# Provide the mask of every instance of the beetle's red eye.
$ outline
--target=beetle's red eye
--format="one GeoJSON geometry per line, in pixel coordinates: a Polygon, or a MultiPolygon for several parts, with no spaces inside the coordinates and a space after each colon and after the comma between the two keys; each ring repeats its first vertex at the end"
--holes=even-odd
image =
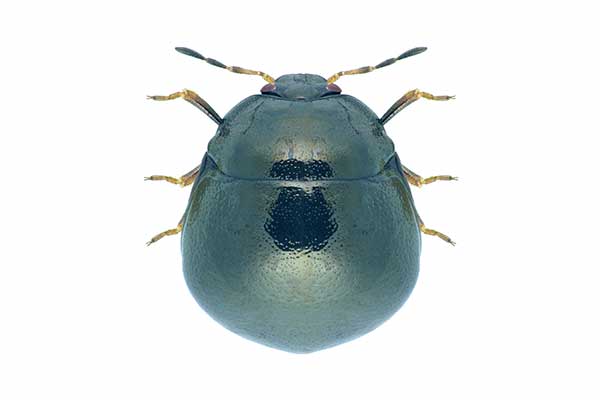
{"type": "Polygon", "coordinates": [[[327,85],[326,88],[329,92],[337,93],[341,93],[341,88],[337,85],[333,83],[331,83],[327,85]]]}
{"type": "Polygon", "coordinates": [[[274,91],[276,87],[273,83],[269,83],[265,85],[264,85],[261,90],[261,93],[266,93],[274,91]]]}

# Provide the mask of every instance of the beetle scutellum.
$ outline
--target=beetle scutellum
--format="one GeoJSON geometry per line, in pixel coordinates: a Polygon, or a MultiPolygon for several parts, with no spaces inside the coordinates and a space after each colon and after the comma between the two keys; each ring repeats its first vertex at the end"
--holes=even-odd
{"type": "Polygon", "coordinates": [[[148,96],[154,100],[184,99],[201,110],[219,126],[201,164],[180,178],[158,175],[149,176],[147,180],[163,180],[183,186],[193,185],[187,208],[177,227],[154,236],[147,244],[182,231],[181,245],[185,278],[191,292],[203,309],[226,328],[248,339],[289,352],[306,353],[334,346],[358,337],[374,329],[394,314],[408,298],[417,280],[421,247],[420,232],[438,237],[454,245],[447,235],[425,227],[414,206],[409,183],[418,186],[440,180],[456,180],[453,176],[443,175],[424,179],[402,165],[383,126],[400,111],[417,99],[448,100],[454,96],[435,96],[417,89],[409,91],[390,107],[380,118],[357,98],[343,94],[335,82],[340,76],[367,73],[425,51],[424,47],[415,48],[377,65],[339,72],[327,79],[313,74],[288,74],[275,79],[263,72],[225,65],[187,48],[177,47],[177,51],[237,73],[261,76],[267,83],[258,94],[244,99],[222,118],[208,103],[188,89],[165,96],[148,96]]]}

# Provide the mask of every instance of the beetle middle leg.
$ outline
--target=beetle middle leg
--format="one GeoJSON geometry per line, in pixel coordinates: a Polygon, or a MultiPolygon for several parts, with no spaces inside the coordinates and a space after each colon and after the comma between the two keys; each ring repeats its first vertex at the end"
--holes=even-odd
{"type": "Polygon", "coordinates": [[[423,178],[419,175],[415,173],[403,165],[402,166],[403,172],[409,183],[415,186],[420,187],[423,185],[432,183],[438,181],[451,181],[458,180],[458,177],[447,175],[432,176],[427,178],[423,178]]]}
{"type": "Polygon", "coordinates": [[[145,245],[149,246],[154,243],[166,236],[176,235],[182,231],[185,217],[185,212],[184,214],[179,222],[175,228],[164,231],[152,237],[145,245]]]}
{"type": "Polygon", "coordinates": [[[144,178],[144,180],[159,181],[166,181],[170,183],[179,185],[183,187],[187,186],[193,183],[200,170],[200,164],[193,169],[179,178],[169,176],[159,175],[154,175],[144,178]]]}
{"type": "Polygon", "coordinates": [[[420,231],[425,234],[439,237],[439,238],[452,245],[455,246],[455,242],[451,240],[448,236],[440,232],[426,227],[423,222],[421,218],[417,215],[418,222],[420,231]]]}
{"type": "Polygon", "coordinates": [[[159,95],[151,96],[147,96],[148,99],[159,101],[164,101],[182,98],[201,110],[203,112],[216,123],[219,125],[221,124],[223,120],[215,110],[203,99],[199,95],[192,91],[187,89],[183,89],[182,91],[176,92],[169,95],[163,96],[159,95]]]}
{"type": "Polygon", "coordinates": [[[392,105],[385,113],[380,119],[381,124],[383,125],[388,122],[399,112],[405,108],[412,103],[416,101],[421,98],[425,98],[431,100],[442,101],[446,101],[454,98],[455,96],[442,95],[438,96],[425,92],[423,92],[418,89],[415,89],[408,92],[392,105]]]}

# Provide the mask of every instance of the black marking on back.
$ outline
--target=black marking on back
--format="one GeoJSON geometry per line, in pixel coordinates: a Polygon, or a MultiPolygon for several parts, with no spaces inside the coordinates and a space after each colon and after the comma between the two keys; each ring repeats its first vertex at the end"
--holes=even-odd
{"type": "Polygon", "coordinates": [[[333,234],[337,231],[338,225],[334,216],[333,206],[326,200],[321,188],[317,187],[309,191],[298,187],[281,187],[277,199],[269,208],[267,220],[264,225],[265,230],[271,237],[277,247],[283,251],[318,251],[324,248],[333,234]]]}
{"type": "Polygon", "coordinates": [[[270,177],[284,180],[300,180],[304,181],[311,180],[317,180],[325,178],[330,178],[334,175],[333,170],[327,162],[320,160],[315,160],[303,161],[295,159],[285,159],[287,160],[276,161],[271,167],[269,174],[270,177]]]}

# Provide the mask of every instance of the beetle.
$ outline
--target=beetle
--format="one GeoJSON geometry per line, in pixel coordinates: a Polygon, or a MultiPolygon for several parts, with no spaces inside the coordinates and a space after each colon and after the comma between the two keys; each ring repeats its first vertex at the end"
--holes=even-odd
{"type": "Polygon", "coordinates": [[[176,47],[179,52],[236,73],[261,76],[267,83],[260,92],[241,101],[222,118],[207,102],[194,92],[186,89],[166,96],[147,96],[153,100],[163,101],[182,98],[201,110],[218,126],[200,165],[180,177],[153,175],[144,179],[155,181],[165,181],[183,186],[193,185],[186,210],[177,227],[153,236],[148,245],[166,236],[181,233],[181,247],[185,280],[196,301],[213,319],[236,334],[267,346],[294,353],[309,353],[341,344],[370,332],[392,316],[405,302],[416,284],[421,248],[421,233],[436,236],[454,245],[449,237],[425,226],[415,207],[409,184],[420,186],[434,182],[456,180],[454,176],[444,175],[422,178],[402,164],[383,126],[401,110],[421,98],[444,101],[455,96],[437,96],[415,89],[406,93],[380,117],[355,97],[343,94],[336,82],[341,76],[368,73],[425,51],[426,47],[418,47],[376,65],[338,72],[328,79],[312,74],[287,74],[275,79],[264,72],[226,65],[188,48],[176,47]]]}

